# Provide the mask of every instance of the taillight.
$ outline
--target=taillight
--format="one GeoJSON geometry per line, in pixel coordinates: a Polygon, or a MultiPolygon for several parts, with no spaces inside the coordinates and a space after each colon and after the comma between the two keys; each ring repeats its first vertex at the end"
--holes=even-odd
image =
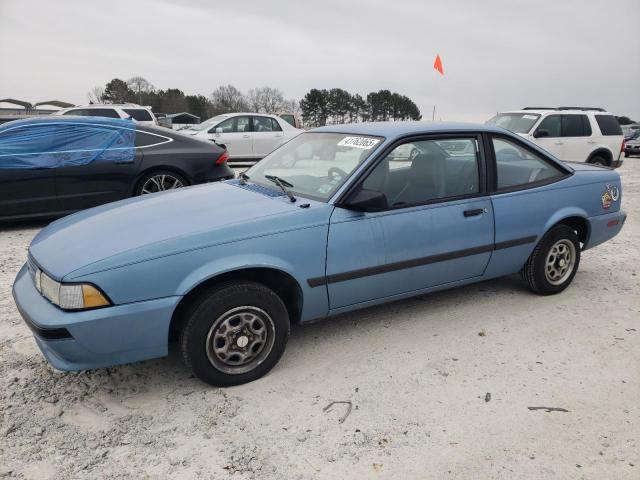
{"type": "Polygon", "coordinates": [[[622,140],[621,148],[621,152],[624,152],[625,148],[625,139],[622,140]]]}
{"type": "Polygon", "coordinates": [[[229,158],[229,155],[227,151],[224,151],[218,158],[215,162],[215,165],[221,165],[225,163],[229,158]]]}

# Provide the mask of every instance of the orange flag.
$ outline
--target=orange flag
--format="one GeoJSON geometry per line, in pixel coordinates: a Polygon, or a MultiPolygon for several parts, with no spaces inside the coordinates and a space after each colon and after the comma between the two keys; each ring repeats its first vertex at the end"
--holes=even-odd
{"type": "Polygon", "coordinates": [[[437,54],[435,59],[434,66],[433,64],[434,69],[438,71],[441,75],[444,75],[444,71],[442,62],[441,58],[439,54],[437,54]]]}

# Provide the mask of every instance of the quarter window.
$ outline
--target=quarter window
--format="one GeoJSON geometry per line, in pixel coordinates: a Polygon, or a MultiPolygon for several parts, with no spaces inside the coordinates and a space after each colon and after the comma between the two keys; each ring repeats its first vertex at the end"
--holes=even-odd
{"type": "Polygon", "coordinates": [[[167,139],[163,137],[136,130],[135,139],[135,147],[145,147],[155,145],[161,143],[167,142],[167,139]]]}
{"type": "Polygon", "coordinates": [[[512,141],[501,138],[494,137],[492,140],[495,153],[497,171],[498,189],[505,189],[554,179],[562,177],[562,172],[539,156],[512,141]]]}
{"type": "Polygon", "coordinates": [[[601,132],[605,136],[612,136],[623,135],[622,130],[617,120],[614,116],[610,115],[595,115],[595,117],[601,132]]]}
{"type": "Polygon", "coordinates": [[[384,193],[391,208],[399,208],[422,204],[443,199],[449,199],[477,194],[480,190],[478,159],[475,138],[456,138],[454,139],[426,140],[408,143],[398,146],[380,163],[363,183],[363,188],[384,193]]]}

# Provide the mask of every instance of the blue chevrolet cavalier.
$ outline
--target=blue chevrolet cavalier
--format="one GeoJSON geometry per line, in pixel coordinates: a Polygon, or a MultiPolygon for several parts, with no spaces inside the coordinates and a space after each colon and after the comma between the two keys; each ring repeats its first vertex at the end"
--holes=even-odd
{"type": "Polygon", "coordinates": [[[522,138],[494,126],[400,122],[323,127],[298,136],[263,159],[239,179],[124,200],[81,212],[54,222],[39,233],[30,245],[28,261],[16,277],[13,292],[16,304],[47,360],[61,370],[88,369],[166,356],[170,340],[177,339],[184,361],[200,379],[216,386],[236,385],[257,379],[272,369],[283,353],[292,323],[302,323],[394,300],[519,272],[532,290],[543,295],[556,294],[568,287],[578,270],[581,252],[616,236],[627,217],[621,209],[620,175],[606,167],[562,162],[522,138]]]}

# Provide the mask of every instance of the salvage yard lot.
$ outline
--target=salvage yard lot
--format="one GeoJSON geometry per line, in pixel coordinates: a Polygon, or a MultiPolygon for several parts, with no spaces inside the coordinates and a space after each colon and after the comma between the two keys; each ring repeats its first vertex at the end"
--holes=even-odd
{"type": "Polygon", "coordinates": [[[61,373],[47,365],[11,299],[11,284],[26,257],[28,243],[43,225],[24,224],[0,227],[0,476],[23,478],[194,478],[284,479],[293,478],[640,478],[640,469],[640,179],[640,159],[629,157],[619,171],[623,184],[622,206],[630,216],[619,237],[584,254],[574,283],[562,294],[544,298],[531,293],[515,276],[437,293],[345,315],[335,320],[294,328],[284,358],[266,378],[238,387],[217,390],[189,377],[174,350],[168,358],[90,372],[61,373]],[[531,410],[527,407],[554,407],[568,411],[531,410]]]}

